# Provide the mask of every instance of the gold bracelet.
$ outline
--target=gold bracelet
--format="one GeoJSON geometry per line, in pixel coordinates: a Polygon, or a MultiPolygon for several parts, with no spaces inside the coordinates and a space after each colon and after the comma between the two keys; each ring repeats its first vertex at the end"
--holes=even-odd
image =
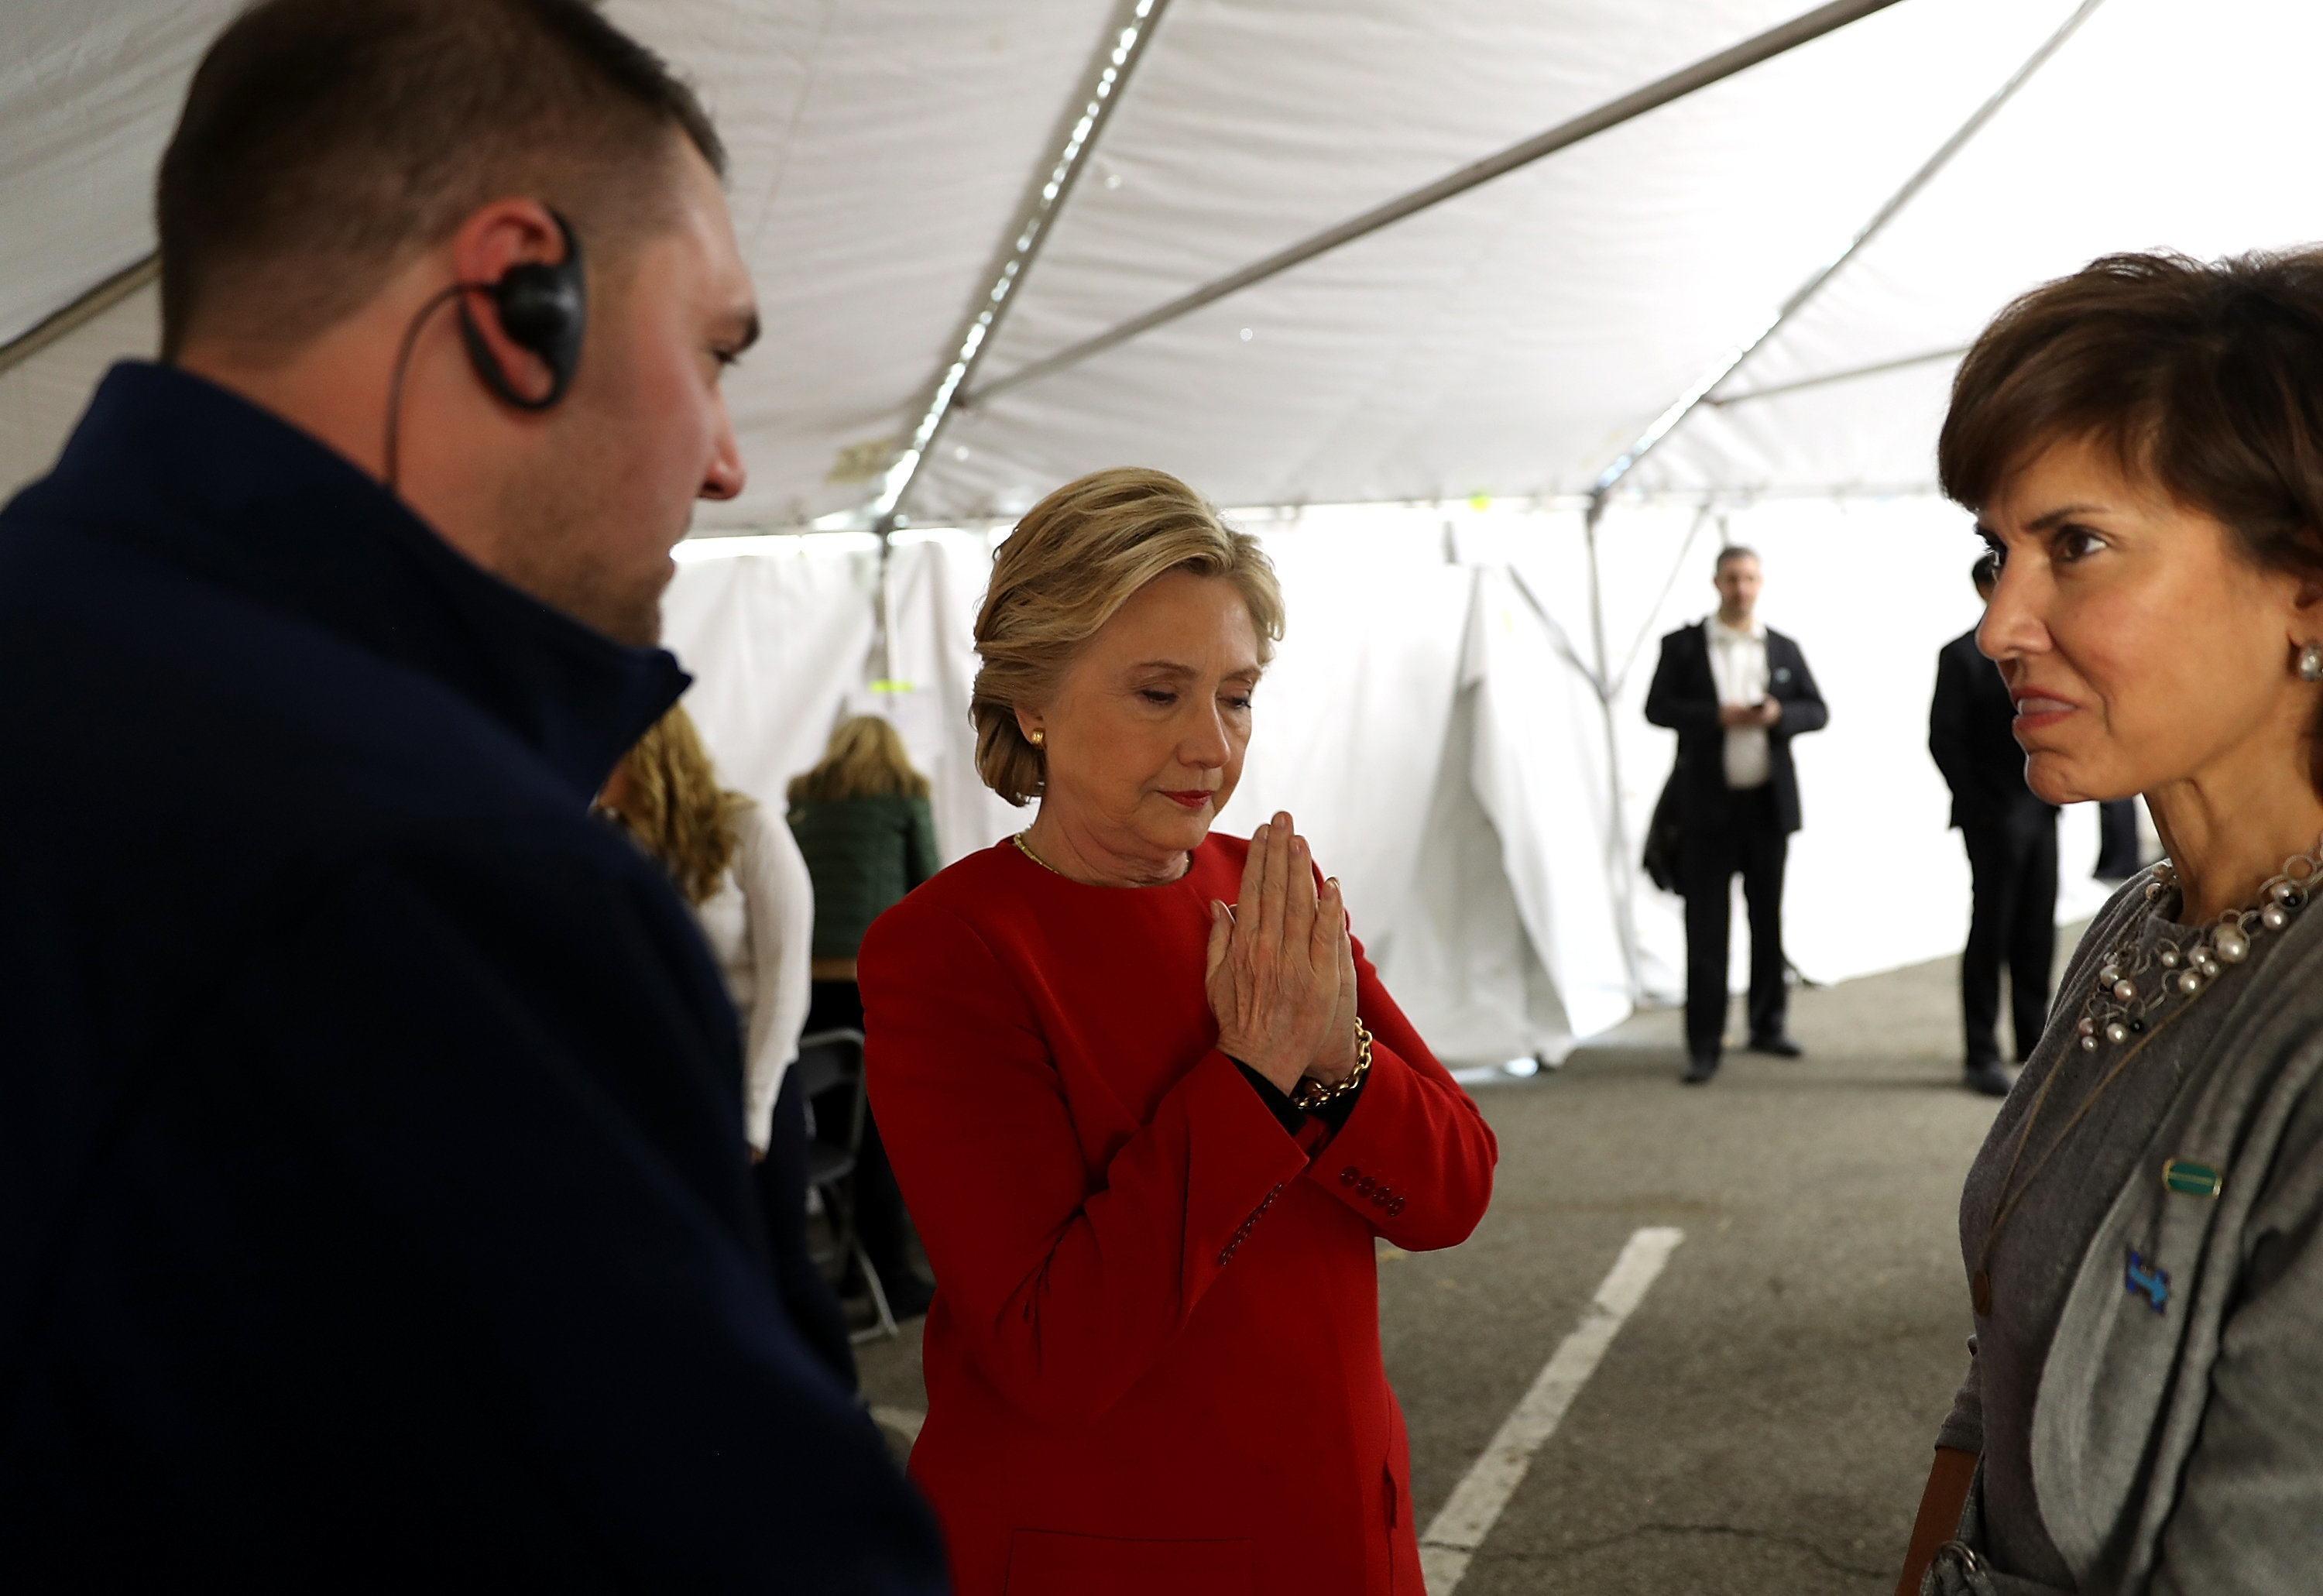
{"type": "Polygon", "coordinates": [[[1311,1078],[1303,1078],[1291,1100],[1293,1107],[1302,1112],[1310,1112],[1354,1091],[1362,1084],[1372,1063],[1373,1037],[1358,1017],[1355,1027],[1357,1060],[1350,1073],[1336,1085],[1327,1086],[1311,1078]]]}

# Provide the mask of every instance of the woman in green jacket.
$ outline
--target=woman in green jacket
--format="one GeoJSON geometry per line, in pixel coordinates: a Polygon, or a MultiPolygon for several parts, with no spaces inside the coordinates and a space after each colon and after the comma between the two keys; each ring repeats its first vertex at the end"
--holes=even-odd
{"type": "MultiPolygon", "coordinates": [[[[927,779],[912,767],[901,738],[889,720],[859,715],[838,726],[820,763],[790,783],[788,821],[810,870],[814,890],[812,982],[806,1032],[862,1027],[862,1009],[856,980],[856,953],[871,922],[937,870],[938,859],[927,779]]],[[[868,1120],[858,1167],[856,1225],[893,1313],[900,1319],[923,1313],[933,1287],[909,1264],[909,1221],[874,1124],[868,1120]]]]}

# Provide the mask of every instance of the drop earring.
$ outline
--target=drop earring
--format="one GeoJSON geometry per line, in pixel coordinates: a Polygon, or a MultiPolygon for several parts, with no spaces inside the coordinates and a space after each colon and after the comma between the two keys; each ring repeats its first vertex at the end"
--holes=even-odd
{"type": "Polygon", "coordinates": [[[2323,683],[2323,646],[2310,643],[2303,648],[2299,657],[2297,673],[2300,680],[2309,683],[2323,683]]]}

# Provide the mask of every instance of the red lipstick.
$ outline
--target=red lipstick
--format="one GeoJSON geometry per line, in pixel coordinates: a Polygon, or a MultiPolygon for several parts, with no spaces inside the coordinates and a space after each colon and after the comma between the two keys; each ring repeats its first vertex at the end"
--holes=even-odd
{"type": "Polygon", "coordinates": [[[1162,795],[1189,810],[1198,809],[1209,803],[1214,794],[1206,790],[1184,791],[1166,792],[1162,795]]]}

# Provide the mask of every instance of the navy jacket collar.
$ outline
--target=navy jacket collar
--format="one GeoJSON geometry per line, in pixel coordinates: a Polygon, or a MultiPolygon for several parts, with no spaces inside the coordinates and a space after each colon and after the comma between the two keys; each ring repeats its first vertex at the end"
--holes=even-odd
{"type": "Polygon", "coordinates": [[[351,644],[434,678],[472,702],[528,745],[583,804],[633,742],[673,704],[690,681],[666,650],[621,646],[500,580],[462,556],[383,487],[317,439],[231,392],[176,368],[125,362],[109,371],[50,477],[26,492],[46,514],[116,538],[271,608],[294,613],[351,644]]]}

